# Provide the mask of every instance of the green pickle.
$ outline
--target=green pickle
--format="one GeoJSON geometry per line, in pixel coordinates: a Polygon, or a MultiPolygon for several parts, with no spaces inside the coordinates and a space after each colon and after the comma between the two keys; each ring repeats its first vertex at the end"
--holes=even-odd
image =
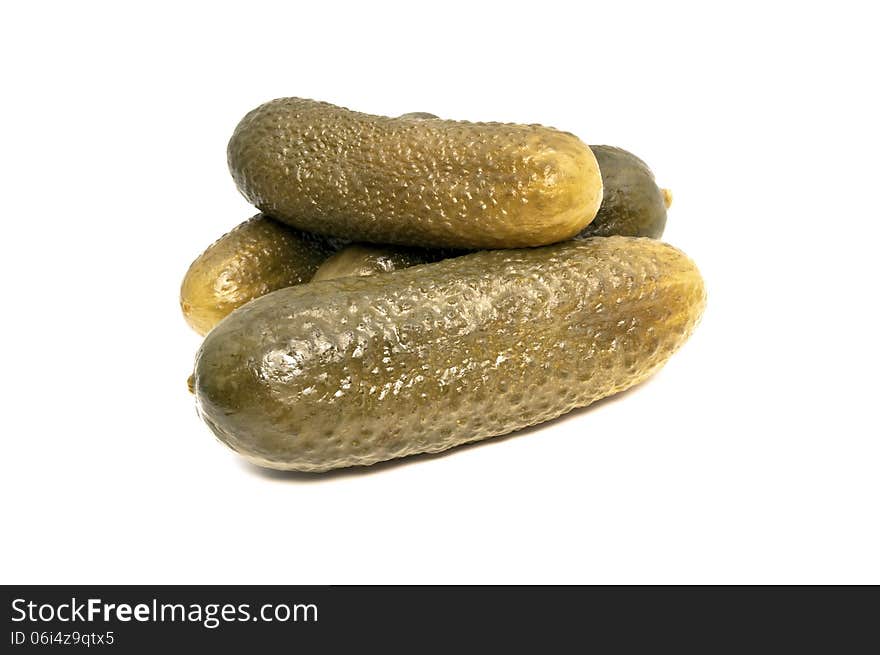
{"type": "Polygon", "coordinates": [[[278,469],[319,472],[341,467],[365,465],[414,454],[437,452],[546,421],[637,384],[659,369],[690,334],[703,312],[706,291],[694,263],[677,249],[649,238],[598,237],[539,248],[480,252],[383,275],[342,278],[277,290],[237,309],[208,334],[197,355],[192,382],[200,415],[220,440],[257,465],[278,469]]]}
{"type": "Polygon", "coordinates": [[[278,289],[310,281],[320,265],[336,248],[325,239],[301,232],[261,215],[257,215],[239,225],[214,243],[190,265],[182,283],[180,293],[180,305],[185,319],[197,333],[204,335],[233,310],[251,300],[278,289]]]}
{"type": "Polygon", "coordinates": [[[266,103],[247,114],[235,129],[227,148],[230,172],[243,196],[268,215],[303,230],[357,241],[414,246],[471,249],[539,246],[573,238],[595,217],[602,199],[602,182],[597,161],[589,147],[572,134],[536,125],[462,122],[432,118],[422,113],[392,118],[359,113],[326,103],[296,98],[283,98],[266,103]]]}
{"type": "Polygon", "coordinates": [[[658,238],[662,236],[667,221],[667,210],[671,203],[672,197],[669,190],[659,188],[649,167],[640,159],[628,151],[613,146],[591,145],[592,150],[600,166],[604,187],[602,204],[595,218],[576,238],[584,238],[594,236],[640,236],[658,238]]]}
{"type": "Polygon", "coordinates": [[[451,251],[407,248],[399,246],[379,246],[368,244],[350,244],[331,256],[321,264],[311,281],[317,281],[352,276],[364,276],[380,273],[391,272],[416,265],[438,261],[453,255],[451,251]]]}

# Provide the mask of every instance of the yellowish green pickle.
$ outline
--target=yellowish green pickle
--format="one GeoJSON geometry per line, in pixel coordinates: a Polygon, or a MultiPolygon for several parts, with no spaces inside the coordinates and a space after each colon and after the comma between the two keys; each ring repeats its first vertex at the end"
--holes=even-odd
{"type": "Polygon", "coordinates": [[[275,290],[309,281],[322,262],[336,249],[325,239],[299,231],[261,215],[257,215],[241,224],[215,242],[191,264],[181,285],[180,303],[183,314],[190,326],[200,334],[204,335],[233,310],[251,300],[275,290]]]}

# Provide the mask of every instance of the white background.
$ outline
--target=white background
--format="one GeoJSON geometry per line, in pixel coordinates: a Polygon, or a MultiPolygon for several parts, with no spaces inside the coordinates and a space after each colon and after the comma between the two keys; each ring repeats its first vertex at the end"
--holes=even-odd
{"type": "Polygon", "coordinates": [[[56,3],[5,4],[0,17],[2,172],[2,416],[0,581],[4,583],[880,583],[878,372],[878,129],[876,21],[855,3],[738,3],[724,10],[711,3],[366,3],[142,3],[56,3]],[[544,123],[574,132],[587,142],[620,145],[643,157],[675,195],[665,238],[698,261],[710,292],[707,313],[693,338],[653,380],[623,396],[522,434],[434,456],[319,477],[261,472],[218,443],[196,415],[185,384],[199,340],[181,319],[176,294],[187,266],[211,241],[255,212],[238,194],[226,169],[225,144],[241,115],[266,100],[287,95],[310,97],[381,115],[426,110],[448,118],[544,123]]]}

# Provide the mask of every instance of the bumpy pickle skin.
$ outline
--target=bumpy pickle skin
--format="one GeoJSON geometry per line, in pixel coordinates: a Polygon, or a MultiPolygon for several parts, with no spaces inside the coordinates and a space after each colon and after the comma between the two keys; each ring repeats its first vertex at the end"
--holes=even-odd
{"type": "Polygon", "coordinates": [[[187,322],[198,334],[205,335],[221,320],[236,308],[253,299],[278,289],[310,281],[320,264],[336,249],[325,239],[301,232],[261,215],[257,215],[239,225],[216,241],[191,264],[182,282],[180,293],[180,307],[187,322]]]}
{"type": "Polygon", "coordinates": [[[228,166],[242,195],[267,214],[305,231],[374,243],[470,249],[540,246],[572,238],[594,218],[602,199],[602,179],[591,149],[572,134],[536,125],[462,122],[408,115],[392,118],[355,112],[326,103],[296,98],[283,98],[266,103],[245,115],[228,143],[228,166]]]}
{"type": "Polygon", "coordinates": [[[312,282],[351,276],[364,276],[395,271],[417,265],[441,260],[461,253],[442,249],[436,250],[420,249],[390,246],[385,247],[368,244],[350,244],[332,255],[322,263],[312,279],[312,282]]]}
{"type": "Polygon", "coordinates": [[[603,145],[590,145],[599,165],[603,181],[603,200],[596,217],[576,238],[619,235],[658,238],[662,236],[667,220],[667,210],[671,203],[671,192],[658,187],[651,169],[640,159],[628,151],[616,147],[603,145]]]}
{"type": "Polygon", "coordinates": [[[199,413],[220,440],[257,465],[277,469],[319,472],[341,467],[365,465],[414,454],[437,452],[546,421],[638,383],[659,369],[690,334],[702,314],[706,296],[702,279],[693,262],[677,249],[652,239],[601,237],[533,249],[485,251],[383,275],[341,278],[279,290],[239,308],[209,334],[196,357],[194,383],[199,413]]]}

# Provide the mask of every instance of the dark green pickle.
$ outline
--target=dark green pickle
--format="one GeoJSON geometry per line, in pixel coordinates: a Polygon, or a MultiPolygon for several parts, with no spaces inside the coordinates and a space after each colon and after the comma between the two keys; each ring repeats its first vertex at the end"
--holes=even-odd
{"type": "Polygon", "coordinates": [[[197,355],[193,379],[199,413],[220,440],[255,464],[272,468],[316,472],[446,449],[540,423],[637,384],[659,369],[690,334],[702,314],[706,291],[694,263],[675,248],[649,238],[599,237],[531,249],[484,251],[383,275],[342,278],[278,290],[238,308],[209,333],[197,355]]]}
{"type": "Polygon", "coordinates": [[[667,221],[667,211],[672,199],[671,192],[657,186],[652,172],[645,162],[626,150],[612,146],[592,145],[590,147],[597,159],[603,180],[603,196],[602,203],[594,220],[582,230],[576,238],[619,235],[658,238],[662,236],[667,221]]]}

